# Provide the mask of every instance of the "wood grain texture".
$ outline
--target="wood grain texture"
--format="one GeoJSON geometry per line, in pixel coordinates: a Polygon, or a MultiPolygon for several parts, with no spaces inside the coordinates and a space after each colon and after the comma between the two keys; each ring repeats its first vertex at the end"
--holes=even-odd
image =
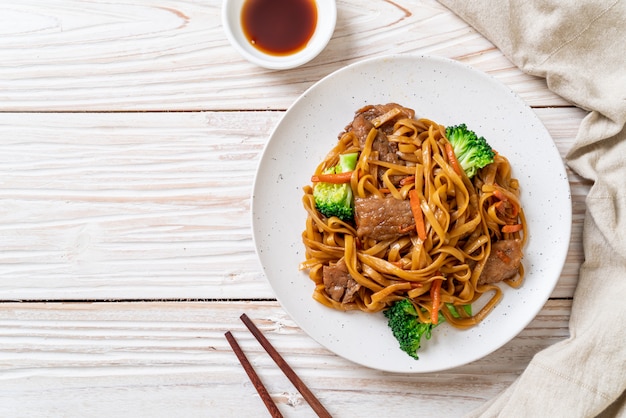
{"type": "Polygon", "coordinates": [[[312,411],[238,318],[245,311],[331,413],[336,417],[400,416],[427,405],[430,417],[460,416],[505,388],[519,375],[535,352],[568,337],[567,326],[571,301],[554,300],[549,302],[536,319],[513,340],[486,358],[449,371],[426,374],[394,374],[360,367],[327,351],[302,332],[275,302],[218,303],[6,303],[0,305],[0,415],[18,417],[205,416],[263,416],[267,411],[224,337],[225,331],[232,331],[281,411],[288,417],[313,417],[312,411]]]}
{"type": "MultiPolygon", "coordinates": [[[[254,251],[250,221],[250,198],[255,171],[264,143],[283,112],[185,112],[175,113],[0,114],[0,234],[0,277],[0,300],[211,299],[272,298],[273,294],[262,273],[254,251]]],[[[571,297],[582,258],[581,237],[584,201],[589,185],[570,172],[574,209],[573,234],[566,266],[554,296],[571,297]]],[[[537,109],[537,113],[552,134],[562,156],[571,145],[584,112],[573,108],[537,109]]]]}
{"type": "Polygon", "coordinates": [[[365,0],[338,1],[337,27],[329,45],[316,59],[301,68],[287,71],[271,71],[254,66],[241,58],[228,42],[221,24],[221,0],[192,0],[92,1],[70,0],[58,1],[25,0],[0,4],[0,111],[9,111],[216,110],[286,109],[303,91],[321,78],[346,65],[369,57],[397,53],[431,54],[457,59],[489,73],[509,86],[533,106],[569,105],[566,101],[548,91],[543,80],[525,75],[510,63],[494,46],[447,9],[434,0],[369,1],[365,0]]]}
{"type": "Polygon", "coordinates": [[[0,245],[0,276],[13,279],[0,281],[0,297],[7,299],[157,298],[221,298],[234,295],[254,297],[256,292],[247,291],[251,283],[268,295],[269,290],[261,278],[252,243],[249,222],[249,198],[257,159],[267,135],[278,115],[271,112],[253,113],[78,114],[0,115],[0,134],[4,139],[0,144],[2,186],[0,190],[3,239],[0,245]],[[162,288],[151,295],[145,286],[162,288]],[[17,289],[14,280],[21,284],[17,289]]]}

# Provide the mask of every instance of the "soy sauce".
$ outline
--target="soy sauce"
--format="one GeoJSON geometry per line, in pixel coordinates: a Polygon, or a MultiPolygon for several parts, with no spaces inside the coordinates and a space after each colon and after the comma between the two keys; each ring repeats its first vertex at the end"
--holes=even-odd
{"type": "Polygon", "coordinates": [[[259,50],[270,55],[281,56],[293,54],[303,49],[312,37],[317,24],[317,8],[314,0],[245,0],[242,10],[241,21],[244,34],[250,43],[259,50]]]}

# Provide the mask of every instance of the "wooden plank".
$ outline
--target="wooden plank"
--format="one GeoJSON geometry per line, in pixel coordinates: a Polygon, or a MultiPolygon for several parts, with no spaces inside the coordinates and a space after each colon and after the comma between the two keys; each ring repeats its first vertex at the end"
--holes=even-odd
{"type": "MultiPolygon", "coordinates": [[[[204,298],[272,298],[273,294],[262,274],[254,251],[249,213],[252,182],[261,151],[272,128],[281,116],[282,112],[223,112],[184,113],[0,114],[0,208],[0,277],[0,300],[153,299],[204,298]]],[[[585,196],[589,185],[570,172],[574,203],[574,227],[570,254],[554,297],[572,296],[582,258],[581,235],[585,196]]],[[[576,128],[585,112],[572,108],[536,109],[563,155],[573,142],[576,128]]]]}
{"type": "Polygon", "coordinates": [[[572,302],[565,300],[552,300],[520,335],[486,358],[452,370],[426,374],[394,374],[364,368],[332,354],[303,333],[275,302],[237,303],[0,303],[0,415],[21,417],[34,416],[94,417],[127,416],[263,416],[265,408],[223,336],[230,329],[240,343],[285,416],[314,416],[301,397],[239,320],[245,311],[335,417],[365,417],[376,413],[382,416],[400,416],[427,405],[432,416],[460,416],[503,390],[521,373],[535,353],[568,336],[567,325],[572,302]]]}
{"type": "Polygon", "coordinates": [[[145,0],[136,2],[67,0],[62,2],[39,0],[25,0],[0,5],[1,32],[0,41],[0,111],[223,110],[285,109],[307,88],[318,80],[343,66],[369,57],[397,53],[431,54],[457,59],[487,72],[508,85],[529,103],[536,106],[568,105],[566,101],[548,91],[543,80],[523,74],[486,40],[450,11],[434,0],[413,1],[407,0],[374,2],[366,0],[339,1],[336,31],[326,50],[306,66],[288,71],[265,70],[246,62],[228,43],[221,24],[221,0],[145,0]]]}
{"type": "Polygon", "coordinates": [[[270,295],[270,288],[261,277],[251,238],[249,209],[251,186],[259,155],[269,131],[280,115],[272,112],[253,113],[33,114],[0,114],[0,161],[2,184],[0,196],[3,207],[0,226],[3,239],[0,245],[0,275],[5,278],[0,284],[0,296],[4,299],[215,298],[270,295]]]}

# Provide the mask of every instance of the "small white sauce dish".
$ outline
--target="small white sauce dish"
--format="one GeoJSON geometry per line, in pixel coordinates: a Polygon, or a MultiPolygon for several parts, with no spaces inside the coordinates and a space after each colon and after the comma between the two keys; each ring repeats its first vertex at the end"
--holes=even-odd
{"type": "Polygon", "coordinates": [[[253,46],[246,37],[243,30],[241,16],[243,6],[246,0],[223,0],[222,9],[222,24],[228,39],[232,46],[248,61],[264,68],[279,70],[290,69],[303,65],[317,56],[326,46],[332,37],[335,28],[337,15],[336,0],[315,0],[317,11],[317,23],[314,31],[310,39],[304,48],[290,55],[273,55],[262,51],[253,46]]]}

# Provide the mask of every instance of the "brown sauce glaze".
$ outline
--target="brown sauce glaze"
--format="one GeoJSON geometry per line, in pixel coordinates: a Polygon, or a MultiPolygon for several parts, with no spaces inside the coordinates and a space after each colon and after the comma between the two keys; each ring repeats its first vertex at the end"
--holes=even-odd
{"type": "Polygon", "coordinates": [[[307,44],[315,31],[317,23],[317,9],[315,0],[246,0],[242,8],[241,21],[244,35],[253,46],[259,50],[270,55],[281,56],[293,54],[303,49],[307,44]]]}

